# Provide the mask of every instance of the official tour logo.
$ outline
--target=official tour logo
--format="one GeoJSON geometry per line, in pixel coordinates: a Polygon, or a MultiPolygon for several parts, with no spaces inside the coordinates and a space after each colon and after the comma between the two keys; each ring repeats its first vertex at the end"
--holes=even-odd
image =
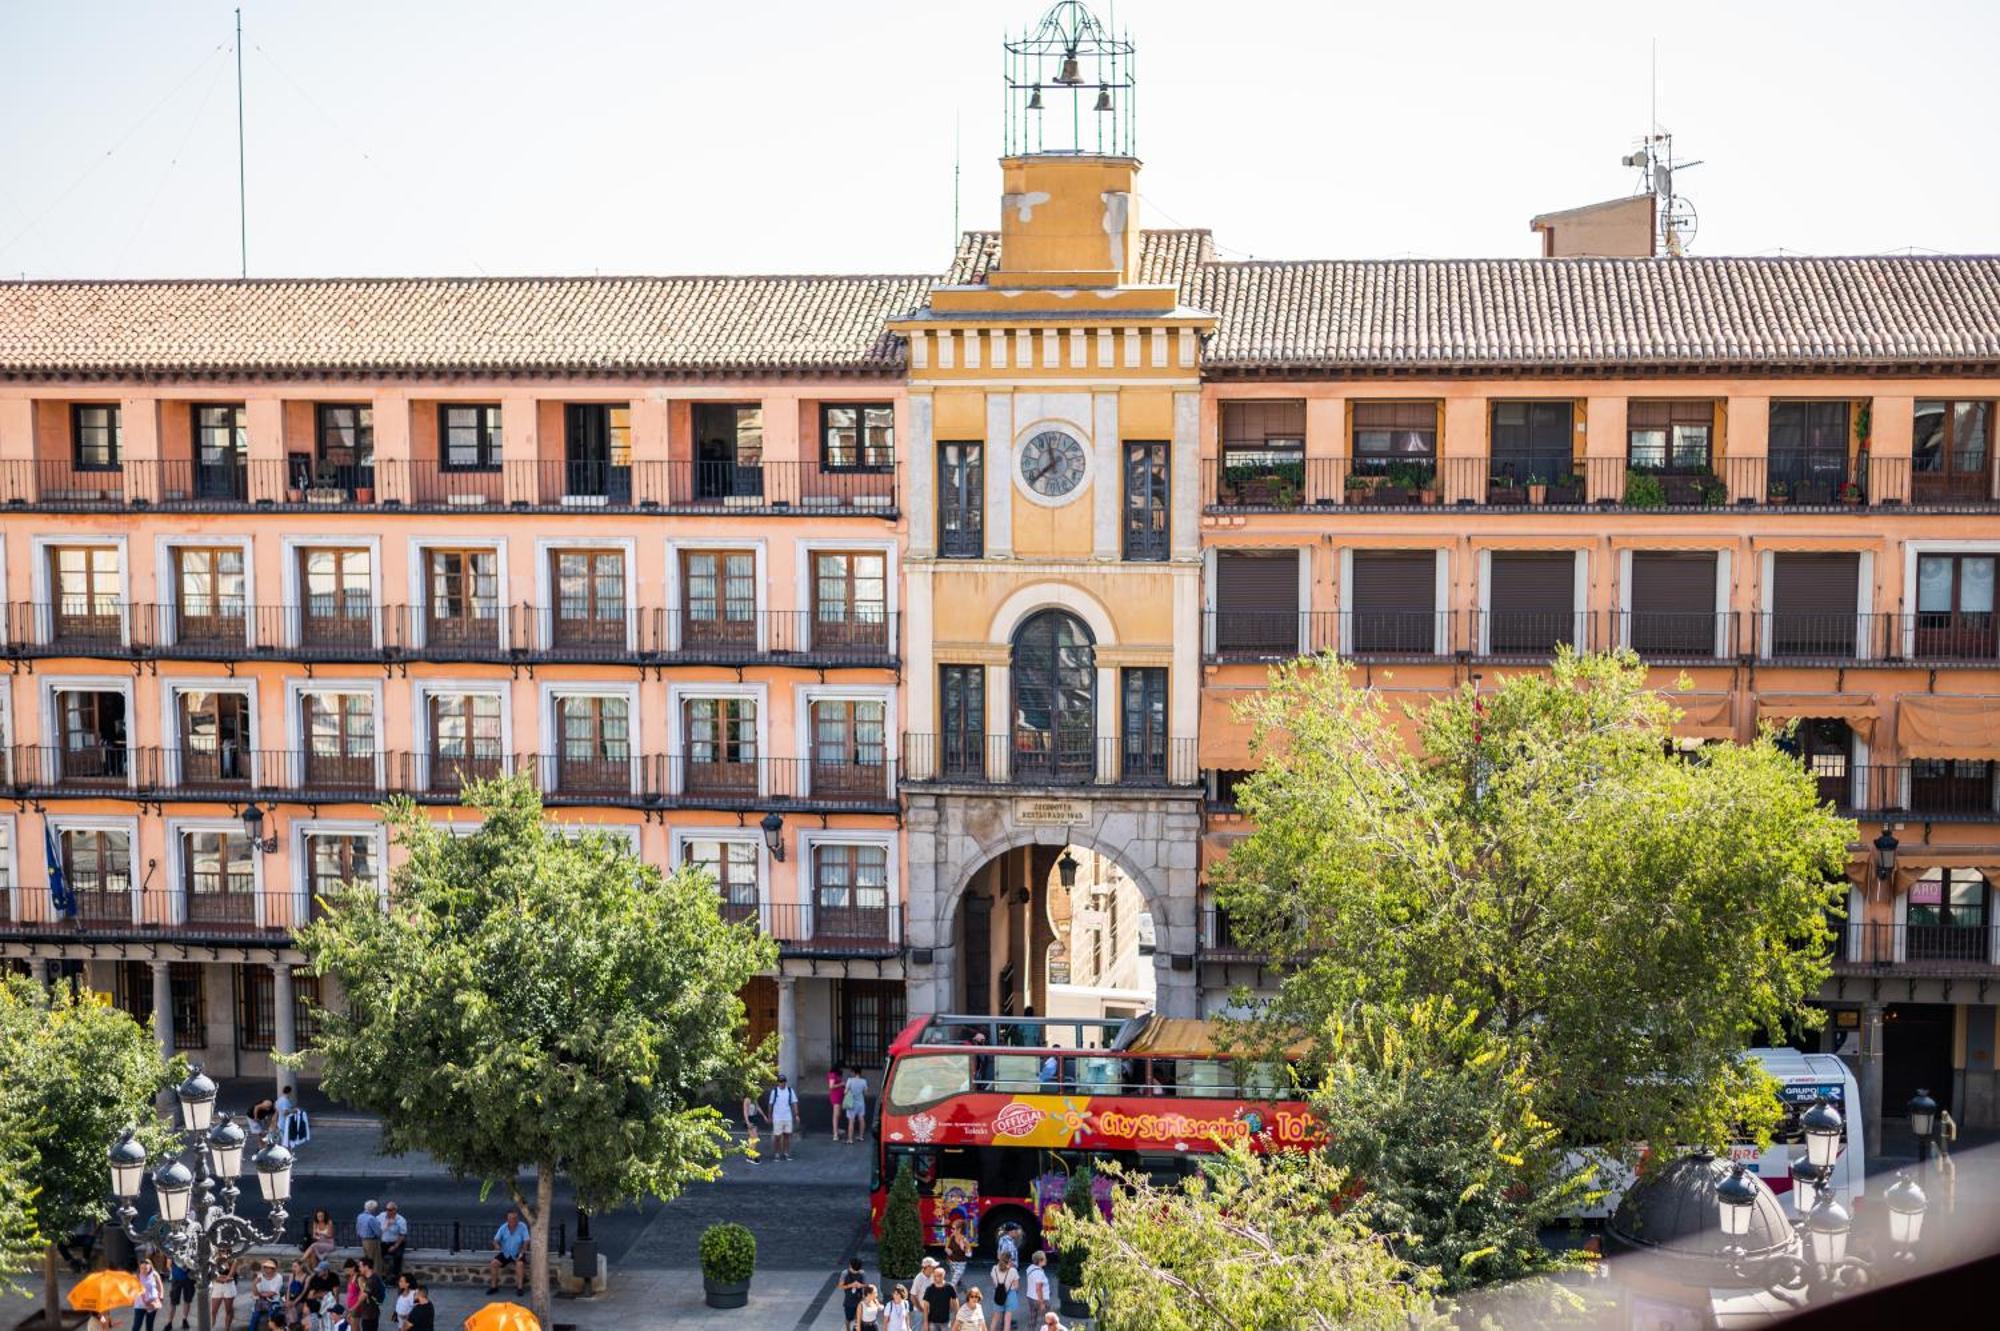
{"type": "Polygon", "coordinates": [[[1047,1116],[1045,1111],[1020,1101],[1014,1101],[1002,1108],[994,1118],[992,1126],[997,1135],[1019,1137],[1026,1136],[1036,1128],[1047,1116]]]}

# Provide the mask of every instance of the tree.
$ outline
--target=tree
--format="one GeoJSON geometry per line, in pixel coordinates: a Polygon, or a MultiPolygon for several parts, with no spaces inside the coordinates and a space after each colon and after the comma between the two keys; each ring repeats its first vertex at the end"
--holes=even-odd
{"type": "Polygon", "coordinates": [[[17,976],[0,983],[0,1195],[0,1276],[24,1271],[39,1250],[43,1267],[44,1323],[52,1328],[62,1326],[55,1241],[81,1225],[106,1218],[110,1183],[106,1153],[121,1129],[134,1127],[151,1152],[170,1147],[172,1137],[154,1108],[154,1098],[183,1074],[182,1066],[165,1062],[150,1031],[121,1009],[65,985],[46,987],[17,976]]]}
{"type": "Polygon", "coordinates": [[[567,1173],[579,1204],[595,1212],[650,1196],[669,1200],[690,1182],[715,1178],[731,1142],[723,1115],[700,1101],[711,1083],[744,1075],[742,986],[774,960],[774,945],[748,928],[723,922],[712,879],[693,868],[667,875],[635,858],[625,841],[601,835],[566,836],[549,828],[533,785],[520,777],[469,786],[464,803],[484,818],[476,833],[460,838],[434,824],[405,799],[385,807],[385,818],[406,858],[395,872],[387,910],[365,887],[345,891],[299,939],[314,971],[338,979],[348,1008],[324,1013],[318,1047],[329,1095],[380,1114],[389,1151],[425,1150],[457,1173],[505,1188],[532,1227],[534,1312],[548,1324],[548,1234],[556,1177],[567,1173]],[[523,1166],[533,1170],[532,1199],[516,1177],[523,1166]]]}
{"type": "Polygon", "coordinates": [[[923,1257],[923,1245],[918,1195],[911,1164],[906,1158],[901,1164],[890,1187],[882,1220],[878,1252],[878,1264],[883,1277],[894,1280],[909,1280],[917,1274],[923,1257]]]}
{"type": "Polygon", "coordinates": [[[1239,801],[1256,825],[1217,868],[1218,899],[1247,939],[1286,967],[1256,1039],[1308,1042],[1316,1069],[1332,1064],[1331,1033],[1358,1003],[1397,1004],[1448,996],[1534,1081],[1534,1108],[1571,1145],[1599,1145],[1627,1155],[1644,1142],[1723,1144],[1733,1124],[1765,1129],[1777,1113],[1767,1082],[1739,1056],[1751,1039],[1810,1016],[1804,1005],[1827,973],[1828,912],[1837,909],[1853,826],[1821,806],[1813,780],[1770,737],[1683,754],[1671,742],[1673,711],[1632,654],[1578,656],[1562,651],[1549,670],[1505,678],[1489,692],[1468,685],[1421,715],[1422,757],[1401,742],[1379,693],[1353,686],[1342,663],[1330,657],[1277,669],[1268,692],[1245,706],[1264,766],[1239,787],[1239,801]]]}
{"type": "Polygon", "coordinates": [[[1450,1325],[1428,1290],[1429,1278],[1399,1260],[1386,1243],[1340,1211],[1348,1191],[1346,1178],[1315,1152],[1255,1154],[1240,1146],[1210,1163],[1202,1174],[1168,1190],[1109,1165],[1117,1197],[1108,1221],[1091,1205],[1079,1214],[1064,1208],[1051,1217],[1061,1251],[1084,1253],[1081,1287],[1102,1331],[1398,1331],[1450,1325]]]}
{"type": "MultiPolygon", "coordinates": [[[[1060,1211],[1079,1220],[1098,1214],[1095,1192],[1095,1172],[1090,1166],[1081,1166],[1072,1172],[1066,1182],[1060,1211]]],[[[1057,1278],[1064,1294],[1071,1297],[1082,1287],[1086,1248],[1080,1243],[1057,1243],[1057,1278]]]]}

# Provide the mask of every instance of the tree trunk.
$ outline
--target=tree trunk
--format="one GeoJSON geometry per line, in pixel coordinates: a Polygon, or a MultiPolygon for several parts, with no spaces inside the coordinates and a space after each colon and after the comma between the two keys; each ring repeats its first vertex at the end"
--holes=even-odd
{"type": "Polygon", "coordinates": [[[53,1331],[62,1326],[58,1272],[59,1266],[56,1245],[52,1242],[45,1248],[43,1269],[44,1281],[44,1296],[43,1325],[53,1331]]]}
{"type": "Polygon", "coordinates": [[[555,1165],[543,1161],[537,1165],[536,1196],[531,1224],[531,1308],[543,1328],[551,1324],[551,1300],[550,1275],[552,1250],[549,1246],[555,1177],[555,1165]]]}

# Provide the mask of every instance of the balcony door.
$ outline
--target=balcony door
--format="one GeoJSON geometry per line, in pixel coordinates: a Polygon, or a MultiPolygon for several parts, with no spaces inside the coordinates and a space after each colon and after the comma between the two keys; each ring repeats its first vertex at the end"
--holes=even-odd
{"type": "Polygon", "coordinates": [[[1931,869],[1910,886],[1906,905],[1907,917],[1906,959],[1913,961],[1990,962],[1991,954],[1989,935],[1989,884],[1975,869],[1931,869]]]}
{"type": "Polygon", "coordinates": [[[131,838],[127,831],[93,828],[64,829],[59,836],[65,879],[76,898],[78,918],[88,924],[131,924],[135,913],[131,872],[131,838]]]}
{"type": "Polygon", "coordinates": [[[757,705],[755,699],[734,697],[688,699],[684,703],[685,770],[683,783],[687,794],[749,799],[758,793],[757,705]]]}
{"type": "Polygon", "coordinates": [[[499,640],[498,558],[495,551],[488,549],[449,550],[435,548],[426,552],[429,592],[426,643],[433,648],[495,648],[499,640]]]}
{"type": "Polygon", "coordinates": [[[193,408],[194,458],[194,490],[196,498],[240,502],[248,498],[247,476],[248,444],[245,408],[240,405],[200,405],[193,408]]]}
{"type": "Polygon", "coordinates": [[[426,706],[430,763],[429,786],[434,791],[455,792],[468,780],[489,779],[500,775],[504,767],[501,712],[502,698],[499,693],[466,693],[442,692],[428,695],[426,706]]]}
{"type": "Polygon", "coordinates": [[[174,549],[177,626],[177,641],[189,645],[242,648],[245,642],[244,621],[246,616],[244,549],[238,546],[216,547],[182,547],[174,549]]]}
{"type": "Polygon", "coordinates": [[[51,639],[55,642],[83,647],[116,647],[123,638],[123,601],[120,585],[119,548],[113,545],[55,546],[48,551],[52,593],[51,639]]]}
{"type": "Polygon", "coordinates": [[[182,832],[182,871],[186,921],[191,925],[232,928],[254,928],[257,923],[254,853],[243,833],[211,830],[182,832]]]}
{"type": "Polygon", "coordinates": [[[1012,770],[1015,781],[1080,784],[1094,780],[1096,773],[1096,671],[1093,635],[1079,619],[1063,611],[1048,610],[1030,617],[1014,634],[1010,657],[1013,713],[1012,770]]]}
{"type": "Polygon", "coordinates": [[[812,934],[813,940],[842,939],[860,941],[885,941],[888,937],[887,849],[877,844],[820,844],[813,847],[813,918],[812,934]]]}
{"type": "Polygon", "coordinates": [[[304,782],[310,787],[349,788],[373,788],[376,784],[376,731],[372,696],[365,693],[304,693],[301,698],[302,728],[306,739],[304,782]]]}
{"type": "Polygon", "coordinates": [[[585,694],[560,697],[556,703],[561,745],[556,787],[563,792],[615,795],[630,794],[632,786],[632,766],[630,702],[625,696],[585,694]]]}
{"type": "Polygon", "coordinates": [[[251,712],[247,693],[186,690],[178,693],[182,780],[186,783],[249,783],[252,772],[251,712]]]}
{"type": "Polygon", "coordinates": [[[573,404],[565,406],[565,457],[564,498],[598,499],[612,503],[628,503],[631,497],[630,412],[627,406],[597,403],[573,404]]]}
{"type": "Polygon", "coordinates": [[[692,414],[695,459],[694,498],[707,500],[754,499],[764,496],[762,407],[697,403],[692,414]]]}
{"type": "Polygon", "coordinates": [[[707,870],[714,880],[720,900],[723,919],[731,922],[754,921],[758,919],[760,903],[758,877],[759,848],[755,842],[743,840],[691,839],[683,843],[684,864],[707,870]]]}
{"type": "Polygon", "coordinates": [[[1993,499],[1993,403],[1985,401],[1951,401],[1921,400],[1916,403],[1913,448],[1913,498],[1920,502],[1984,503],[1993,499]]]}
{"type": "Polygon", "coordinates": [[[60,771],[62,780],[88,782],[123,781],[127,774],[127,705],[124,693],[108,690],[61,690],[55,696],[62,741],[60,771]]]}
{"type": "Polygon", "coordinates": [[[627,641],[627,608],[624,553],[619,549],[599,550],[566,550],[553,553],[551,574],[555,599],[551,629],[552,644],[557,648],[623,648],[627,641]]]}
{"type": "Polygon", "coordinates": [[[683,598],[680,644],[683,651],[728,648],[748,651],[757,645],[757,584],[754,551],[689,551],[683,552],[681,569],[683,598]]]}
{"type": "Polygon", "coordinates": [[[1848,808],[1854,803],[1852,773],[1854,733],[1846,721],[1832,718],[1800,718],[1791,734],[1780,739],[1780,746],[1797,755],[1817,783],[1820,800],[1837,808],[1848,808]]]}
{"type": "Polygon", "coordinates": [[[812,702],[812,744],[811,793],[816,797],[881,800],[888,797],[886,749],[886,705],[880,700],[823,699],[812,702]]]}
{"type": "Polygon", "coordinates": [[[2000,564],[2000,556],[1989,554],[1921,555],[1918,560],[1917,603],[1914,651],[1919,658],[1990,659],[1996,654],[1995,586],[1996,564],[2000,564]]]}

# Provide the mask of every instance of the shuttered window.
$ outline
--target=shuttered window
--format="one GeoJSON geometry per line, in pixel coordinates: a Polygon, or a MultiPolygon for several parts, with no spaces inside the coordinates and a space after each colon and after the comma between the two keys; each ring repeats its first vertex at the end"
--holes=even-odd
{"type": "Polygon", "coordinates": [[[1716,643],[1716,601],[1717,555],[1712,552],[1636,552],[1631,555],[1629,646],[1643,655],[1713,655],[1716,643]]]}
{"type": "Polygon", "coordinates": [[[1778,553],[1773,556],[1773,581],[1771,590],[1770,649],[1773,656],[1853,656],[1856,642],[1860,555],[1849,552],[1778,553]]]}
{"type": "Polygon", "coordinates": [[[1220,551],[1216,558],[1216,649],[1221,654],[1239,653],[1282,656],[1296,654],[1299,642],[1299,556],[1295,550],[1267,552],[1220,551]]]}
{"type": "Polygon", "coordinates": [[[1347,596],[1350,615],[1349,650],[1355,653],[1433,653],[1437,648],[1436,582],[1437,556],[1433,550],[1408,551],[1354,551],[1351,558],[1351,585],[1347,596]]]}
{"type": "Polygon", "coordinates": [[[1561,482],[1573,469],[1573,403],[1562,401],[1496,402],[1491,405],[1491,475],[1515,485],[1561,482]]]}
{"type": "Polygon", "coordinates": [[[1551,655],[1557,644],[1574,640],[1575,557],[1573,553],[1503,551],[1490,554],[1487,650],[1495,654],[1551,655]]]}

